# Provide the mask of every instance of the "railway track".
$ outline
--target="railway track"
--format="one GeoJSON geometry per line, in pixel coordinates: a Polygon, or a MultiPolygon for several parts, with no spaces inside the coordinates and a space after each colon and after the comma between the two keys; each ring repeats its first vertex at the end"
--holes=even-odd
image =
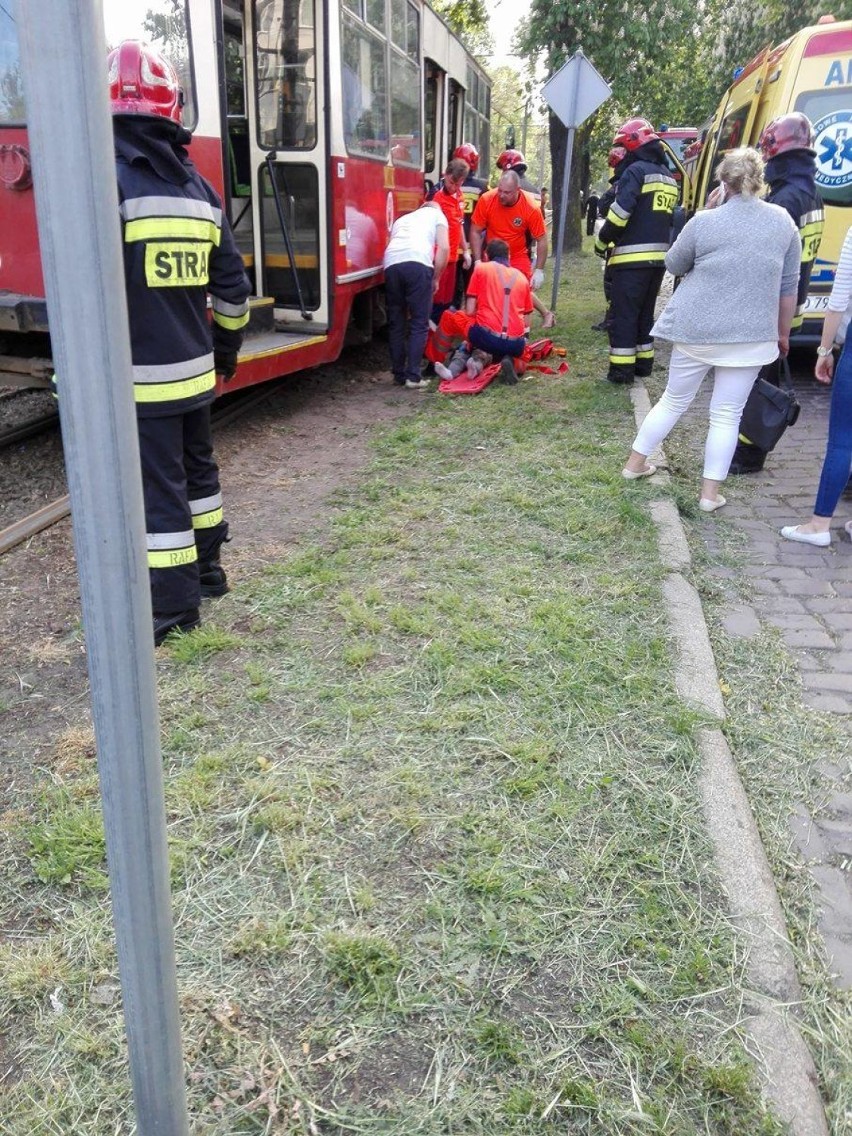
{"type": "MultiPolygon", "coordinates": [[[[0,531],[0,556],[68,516],[71,512],[69,495],[65,495],[0,531]]],[[[278,386],[278,382],[263,385],[262,390],[251,392],[212,414],[213,429],[218,429],[242,417],[250,410],[267,400],[278,386]]],[[[36,421],[17,428],[18,432],[29,430],[15,440],[42,432],[50,426],[45,424],[50,416],[44,416],[40,429],[36,429],[36,421]]],[[[0,446],[12,444],[7,438],[16,431],[0,432],[0,446]]],[[[58,423],[58,414],[53,414],[53,421],[58,423]]]]}

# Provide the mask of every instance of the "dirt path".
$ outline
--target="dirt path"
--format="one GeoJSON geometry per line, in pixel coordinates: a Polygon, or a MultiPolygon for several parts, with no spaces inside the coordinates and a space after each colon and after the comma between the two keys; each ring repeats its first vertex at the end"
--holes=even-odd
{"type": "MultiPolygon", "coordinates": [[[[240,565],[260,556],[269,558],[313,529],[332,495],[369,461],[369,439],[376,426],[412,412],[424,396],[392,387],[381,344],[349,354],[337,363],[290,379],[272,393],[268,402],[223,429],[215,441],[233,540],[225,555],[233,580],[238,581],[240,565]]],[[[87,677],[70,522],[66,520],[0,559],[0,813],[14,806],[14,788],[30,781],[32,770],[45,761],[57,736],[68,726],[88,721],[87,677]]]]}

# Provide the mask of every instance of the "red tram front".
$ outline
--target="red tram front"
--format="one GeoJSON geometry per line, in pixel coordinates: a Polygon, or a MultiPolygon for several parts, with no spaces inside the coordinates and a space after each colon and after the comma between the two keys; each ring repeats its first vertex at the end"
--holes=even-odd
{"type": "MultiPolygon", "coordinates": [[[[489,82],[486,75],[436,14],[420,0],[104,0],[104,21],[108,48],[127,38],[145,39],[169,57],[180,74],[186,97],[185,123],[193,132],[190,156],[223,197],[253,286],[252,319],[230,391],[337,358],[345,342],[366,340],[381,321],[382,255],[393,218],[416,207],[422,198],[424,175],[435,181],[453,148],[465,139],[481,149],[481,168],[488,169],[489,82]]],[[[26,113],[15,21],[18,0],[5,0],[0,9],[0,385],[45,385],[52,369],[26,129],[26,113]]]]}

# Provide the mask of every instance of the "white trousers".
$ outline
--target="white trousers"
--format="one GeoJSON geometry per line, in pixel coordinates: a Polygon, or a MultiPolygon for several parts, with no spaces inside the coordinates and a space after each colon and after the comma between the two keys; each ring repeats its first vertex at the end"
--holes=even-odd
{"type": "MultiPolygon", "coordinates": [[[[706,441],[703,478],[721,481],[726,478],[737,443],[740,420],[745,403],[760,369],[759,365],[743,367],[714,366],[714,383],[709,412],[710,423],[706,441]]],[[[692,402],[712,364],[696,361],[676,348],[672,352],[666,390],[644,420],[633,444],[633,449],[646,456],[654,452],[668,435],[692,402]]]]}

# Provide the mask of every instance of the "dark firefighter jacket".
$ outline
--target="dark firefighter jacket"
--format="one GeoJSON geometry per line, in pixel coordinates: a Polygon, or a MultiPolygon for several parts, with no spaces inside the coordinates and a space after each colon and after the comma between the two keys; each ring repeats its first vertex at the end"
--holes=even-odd
{"type": "Polygon", "coordinates": [[[824,226],[824,211],[822,199],[815,186],[815,153],[809,149],[798,149],[779,154],[767,162],[764,177],[770,188],[765,200],[782,207],[788,212],[799,230],[802,243],[802,256],[797,299],[797,311],[792,323],[793,329],[801,326],[812,270],[818,251],[824,226]]]}
{"type": "Polygon", "coordinates": [[[661,144],[655,140],[640,147],[620,163],[615,195],[595,244],[595,252],[605,256],[608,245],[612,245],[608,261],[610,268],[662,266],[669,246],[673,211],[678,199],[678,188],[666,165],[661,144]]]}
{"type": "Polygon", "coordinates": [[[238,352],[248,317],[248,299],[251,287],[217,194],[195,168],[182,144],[191,140],[188,132],[166,120],[117,116],[113,122],[133,370],[134,396],[140,418],[179,414],[213,401],[215,390],[214,349],[230,356],[238,352]],[[207,309],[207,293],[212,299],[212,328],[207,309]]]}

